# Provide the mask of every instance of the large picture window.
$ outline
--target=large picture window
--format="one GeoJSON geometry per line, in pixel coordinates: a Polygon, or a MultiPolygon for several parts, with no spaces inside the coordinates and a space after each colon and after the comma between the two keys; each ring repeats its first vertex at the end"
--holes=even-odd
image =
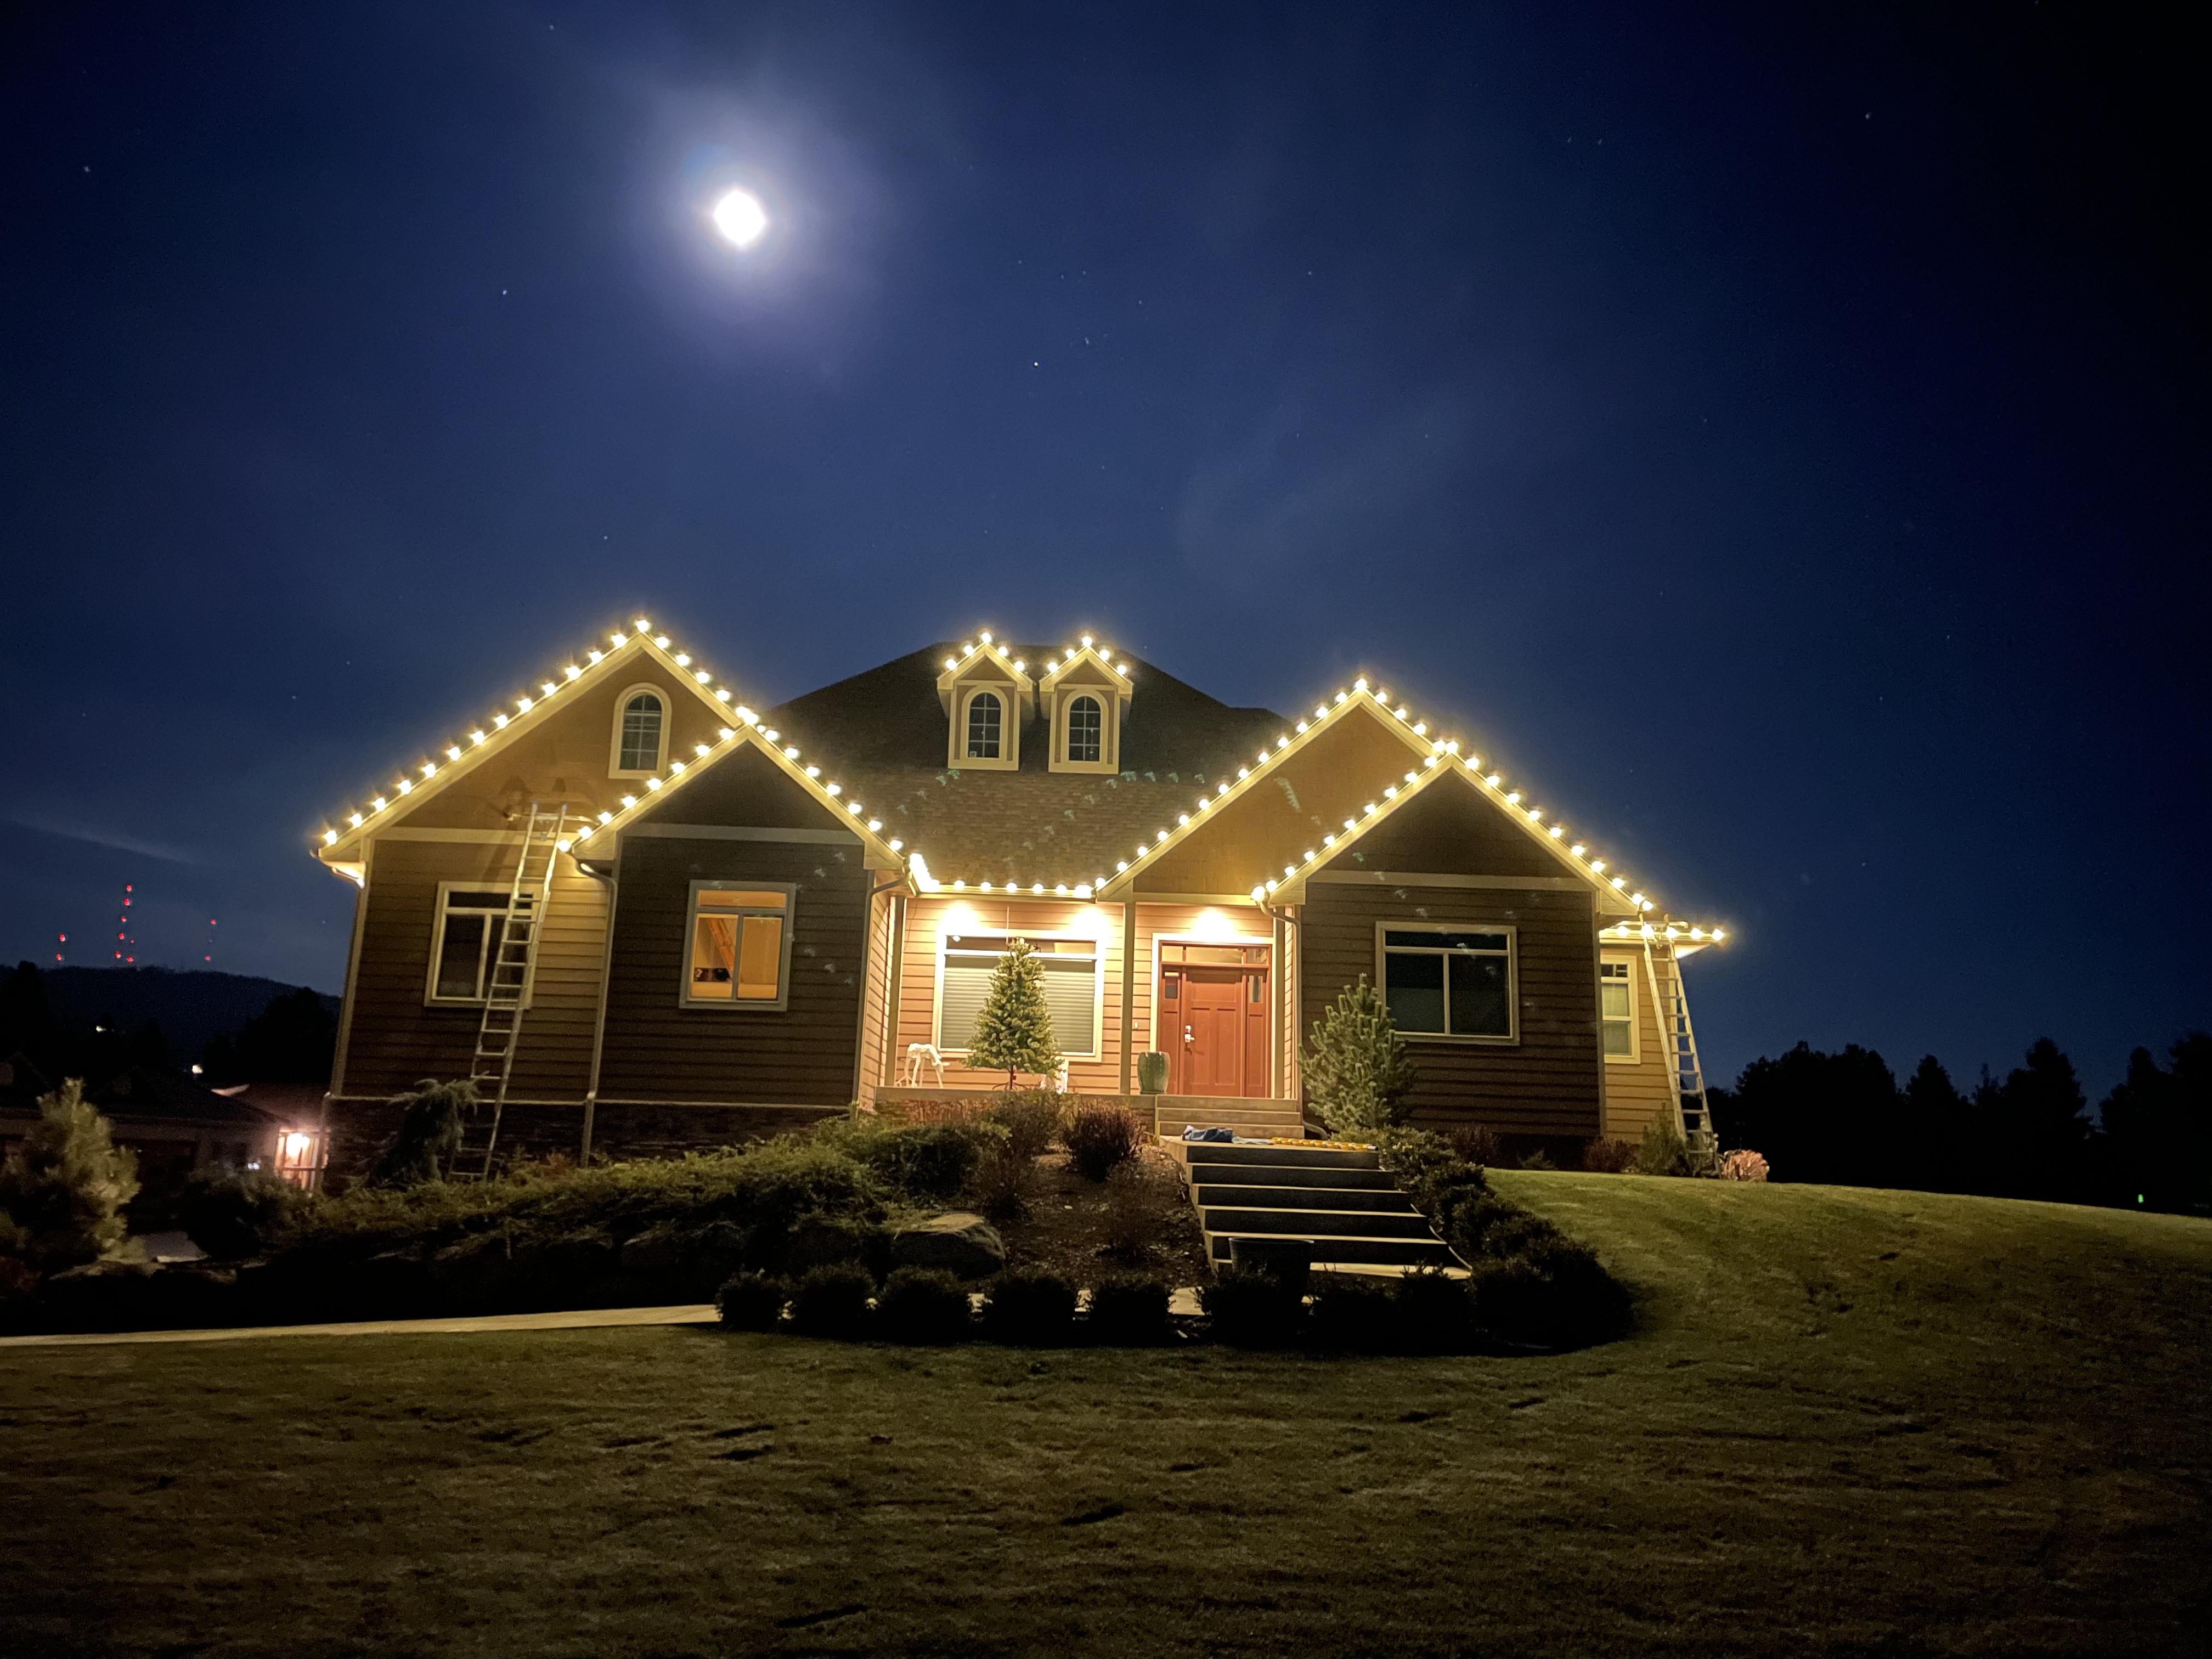
{"type": "Polygon", "coordinates": [[[1384,922],[1377,924],[1381,976],[1385,1000],[1396,1029],[1406,1035],[1510,1042],[1516,1036],[1512,929],[1384,922]]]}
{"type": "Polygon", "coordinates": [[[1609,1060],[1632,1061],[1638,1058],[1636,1037],[1632,965],[1629,961],[1605,960],[1600,965],[1600,1007],[1603,1055],[1609,1060]]]}
{"type": "Polygon", "coordinates": [[[686,972],[680,1001],[689,1006],[780,1011],[787,1006],[794,887],[723,880],[691,883],[686,972]]]}
{"type": "Polygon", "coordinates": [[[482,1001],[504,930],[510,893],[504,888],[477,888],[450,884],[441,885],[434,932],[428,1000],[433,1002],[461,1003],[482,1001]]]}
{"type": "MultiPolygon", "coordinates": [[[[1100,982],[1099,949],[1095,939],[1027,936],[1042,973],[1045,998],[1053,1019],[1054,1042],[1065,1057],[1097,1057],[1100,982]]],[[[937,1047],[944,1052],[963,1052],[972,1045],[976,1018],[988,994],[993,971],[1013,934],[991,933],[944,934],[939,964],[939,1001],[937,1047]]]]}

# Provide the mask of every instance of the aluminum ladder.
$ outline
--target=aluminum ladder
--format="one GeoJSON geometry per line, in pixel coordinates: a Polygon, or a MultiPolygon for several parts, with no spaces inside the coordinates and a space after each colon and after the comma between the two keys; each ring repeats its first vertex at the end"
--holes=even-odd
{"type": "Polygon", "coordinates": [[[501,1116],[509,1090],[524,1012],[532,990],[539,927],[549,904],[557,852],[566,836],[566,806],[546,813],[534,799],[529,805],[526,830],[496,943],[489,955],[483,1006],[470,1076],[479,1099],[464,1112],[461,1140],[448,1162],[448,1180],[484,1180],[492,1175],[501,1116]]]}
{"type": "Polygon", "coordinates": [[[1659,1003],[1658,1012],[1662,1039],[1669,1053],[1682,1134],[1692,1157],[1709,1160],[1718,1157],[1718,1146],[1674,941],[1662,935],[1649,941],[1650,957],[1659,1003]]]}

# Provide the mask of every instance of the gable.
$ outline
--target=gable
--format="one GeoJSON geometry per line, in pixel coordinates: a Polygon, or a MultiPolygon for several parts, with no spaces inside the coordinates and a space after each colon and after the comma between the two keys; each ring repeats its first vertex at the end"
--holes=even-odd
{"type": "Polygon", "coordinates": [[[842,813],[823,805],[795,779],[757,748],[746,744],[704,770],[682,791],[649,803],[625,828],[643,824],[704,824],[722,827],[816,830],[836,829],[857,835],[842,813]]]}
{"type": "Polygon", "coordinates": [[[1143,893],[1231,894],[1243,892],[1304,859],[1389,787],[1400,784],[1419,763],[1403,739],[1370,711],[1360,707],[1314,734],[1296,750],[1272,763],[1263,777],[1212,810],[1205,822],[1139,872],[1133,890],[1143,893]]]}
{"type": "Polygon", "coordinates": [[[1322,870],[1507,876],[1554,877],[1578,873],[1530,836],[1498,805],[1482,796],[1473,781],[1455,769],[1435,781],[1322,866],[1322,870]]]}

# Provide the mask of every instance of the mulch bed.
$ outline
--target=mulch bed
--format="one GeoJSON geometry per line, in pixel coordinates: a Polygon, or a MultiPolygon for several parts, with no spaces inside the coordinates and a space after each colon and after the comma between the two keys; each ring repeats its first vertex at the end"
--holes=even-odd
{"type": "Polygon", "coordinates": [[[1194,1285],[1207,1280],[1202,1234],[1177,1164],[1165,1152],[1149,1146],[1141,1150],[1133,1167],[1138,1179],[1119,1178],[1131,1188],[1125,1199],[1107,1184],[1087,1181],[1073,1168],[1066,1153],[1056,1150],[1038,1158],[1026,1212],[1020,1218],[996,1223],[1006,1243],[1010,1266],[1060,1272],[1080,1285],[1093,1283],[1103,1272],[1135,1270],[1158,1274],[1172,1285],[1194,1285]],[[1146,1241],[1137,1253],[1116,1253],[1110,1247],[1109,1204],[1128,1203],[1146,1241]]]}

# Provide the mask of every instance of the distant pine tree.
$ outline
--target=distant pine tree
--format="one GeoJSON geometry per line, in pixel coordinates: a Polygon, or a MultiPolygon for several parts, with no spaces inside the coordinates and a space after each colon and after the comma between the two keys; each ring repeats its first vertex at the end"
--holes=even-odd
{"type": "Polygon", "coordinates": [[[2124,1206],[2182,1212],[2212,1213],[2212,1035],[2196,1030],[2183,1036],[2169,1048],[2170,1069],[2160,1067],[2146,1048],[2133,1051],[2125,1079],[2106,1097],[2100,1113],[2109,1158],[2112,1200],[2124,1206]]]}
{"type": "Polygon", "coordinates": [[[43,1273],[122,1256],[128,1243],[128,1226],[122,1212],[139,1191],[136,1157],[112,1144],[108,1121],[84,1099],[81,1081],[72,1078],[39,1101],[41,1118],[0,1166],[0,1231],[14,1234],[10,1249],[43,1273]]]}
{"type": "Polygon", "coordinates": [[[975,1068],[1006,1071],[1008,1090],[1012,1091],[1021,1072],[1047,1076],[1057,1071],[1061,1061],[1043,988],[1043,972],[1028,940],[1014,937],[996,965],[969,1050],[969,1064],[975,1068]]]}

